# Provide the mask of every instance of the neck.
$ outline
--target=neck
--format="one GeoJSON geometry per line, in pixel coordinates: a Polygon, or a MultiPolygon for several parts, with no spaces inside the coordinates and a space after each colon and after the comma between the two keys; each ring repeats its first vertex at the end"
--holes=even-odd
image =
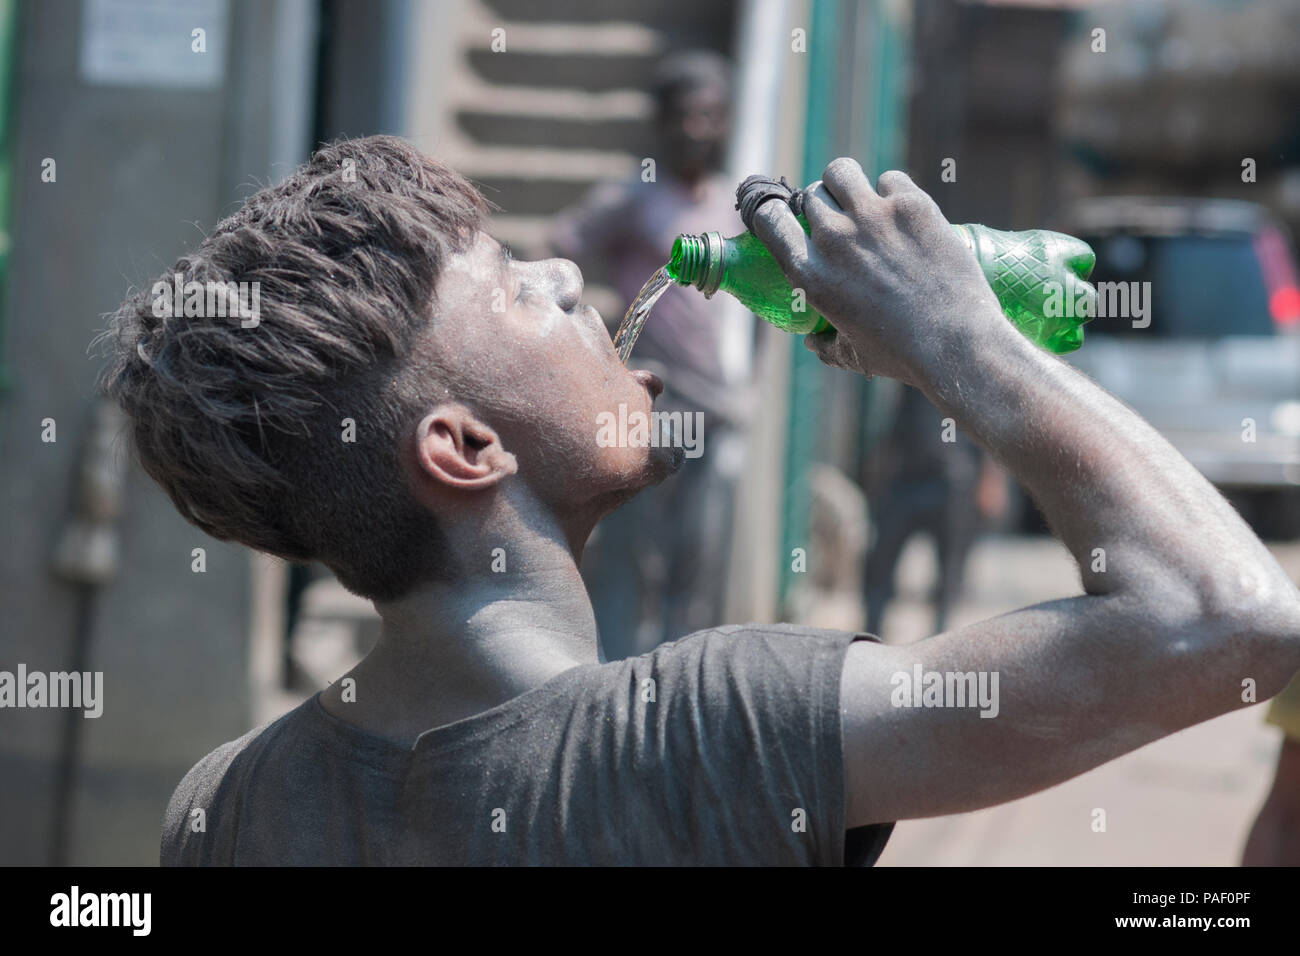
{"type": "Polygon", "coordinates": [[[383,621],[380,639],[373,651],[347,675],[356,681],[356,701],[344,701],[338,680],[321,695],[321,702],[331,713],[352,724],[409,745],[422,732],[492,708],[546,682],[569,668],[600,661],[594,613],[579,572],[575,550],[557,524],[545,522],[511,522],[512,535],[478,528],[454,549],[460,554],[482,554],[477,566],[452,580],[431,583],[397,601],[376,605],[383,621]]]}

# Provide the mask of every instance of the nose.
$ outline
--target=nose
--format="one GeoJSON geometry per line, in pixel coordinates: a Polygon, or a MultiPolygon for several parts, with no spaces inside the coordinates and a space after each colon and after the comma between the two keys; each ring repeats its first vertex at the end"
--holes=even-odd
{"type": "Polygon", "coordinates": [[[577,306],[580,301],[584,287],[583,276],[578,266],[571,260],[554,257],[538,264],[544,268],[547,287],[560,309],[567,312],[577,306]]]}

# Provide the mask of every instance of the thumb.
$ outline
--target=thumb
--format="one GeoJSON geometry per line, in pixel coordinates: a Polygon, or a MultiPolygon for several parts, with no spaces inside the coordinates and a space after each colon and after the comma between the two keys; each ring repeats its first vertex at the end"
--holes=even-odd
{"type": "Polygon", "coordinates": [[[804,339],[805,347],[811,351],[825,364],[831,367],[859,372],[871,376],[861,364],[855,349],[846,336],[839,334],[834,328],[826,331],[807,334],[804,339]]]}

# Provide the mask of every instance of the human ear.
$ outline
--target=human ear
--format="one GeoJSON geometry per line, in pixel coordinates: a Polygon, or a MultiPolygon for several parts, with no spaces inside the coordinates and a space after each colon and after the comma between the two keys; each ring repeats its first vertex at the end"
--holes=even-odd
{"type": "Polygon", "coordinates": [[[518,470],[515,456],[504,449],[496,432],[480,420],[468,409],[460,405],[448,404],[437,407],[420,421],[416,433],[416,460],[421,476],[434,480],[445,486],[470,491],[490,488],[518,470]]]}

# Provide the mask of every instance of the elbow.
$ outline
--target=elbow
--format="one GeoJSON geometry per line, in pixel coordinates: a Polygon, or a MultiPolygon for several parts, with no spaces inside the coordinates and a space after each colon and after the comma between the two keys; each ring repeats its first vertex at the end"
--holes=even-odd
{"type": "Polygon", "coordinates": [[[1292,582],[1286,581],[1287,588],[1276,599],[1254,609],[1267,646],[1278,658],[1286,672],[1276,690],[1280,690],[1300,667],[1300,592],[1292,582]]]}
{"type": "Polygon", "coordinates": [[[1239,569],[1229,582],[1202,592],[1200,603],[1200,624],[1211,640],[1223,647],[1255,678],[1260,699],[1269,697],[1281,690],[1300,667],[1300,589],[1279,570],[1267,574],[1258,570],[1239,569]]]}
{"type": "Polygon", "coordinates": [[[1282,642],[1300,642],[1300,590],[1275,563],[1271,566],[1243,563],[1224,573],[1203,581],[1198,596],[1203,615],[1211,622],[1242,626],[1282,642]]]}

